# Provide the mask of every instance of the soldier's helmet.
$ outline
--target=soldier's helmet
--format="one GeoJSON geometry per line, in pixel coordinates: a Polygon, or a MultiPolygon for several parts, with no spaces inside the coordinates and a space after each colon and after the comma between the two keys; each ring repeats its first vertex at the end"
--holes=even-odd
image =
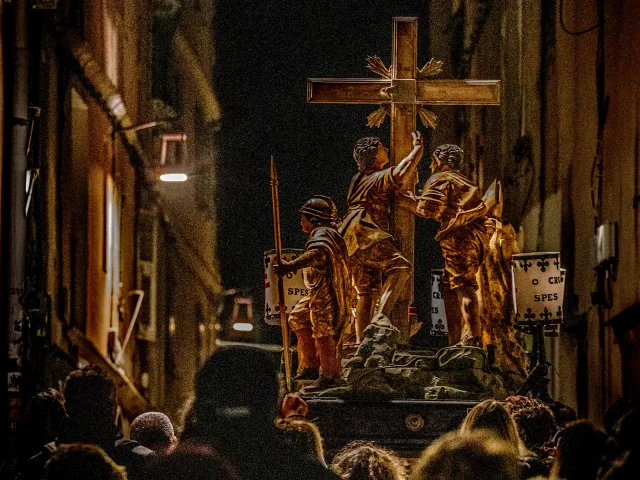
{"type": "Polygon", "coordinates": [[[300,213],[305,215],[311,219],[317,219],[322,221],[333,222],[337,221],[337,208],[331,197],[323,195],[315,195],[315,196],[306,201],[302,207],[297,211],[300,213]]]}

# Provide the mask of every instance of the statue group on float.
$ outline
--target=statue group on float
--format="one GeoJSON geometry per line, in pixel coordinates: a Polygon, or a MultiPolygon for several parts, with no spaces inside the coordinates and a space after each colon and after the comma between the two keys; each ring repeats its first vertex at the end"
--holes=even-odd
{"type": "Polygon", "coordinates": [[[435,237],[439,242],[444,260],[444,271],[441,287],[446,308],[450,344],[487,349],[490,344],[495,356],[495,363],[502,371],[520,378],[525,377],[525,353],[514,333],[509,266],[511,255],[518,252],[514,229],[501,219],[502,197],[499,183],[495,181],[483,197],[473,182],[461,173],[464,166],[463,150],[456,145],[440,145],[431,156],[431,175],[419,194],[403,190],[402,185],[413,176],[423,156],[423,139],[420,132],[413,132],[410,152],[397,165],[389,167],[388,150],[377,137],[365,137],[356,142],[353,152],[358,171],[351,180],[347,195],[348,212],[340,219],[335,203],[329,196],[317,195],[306,201],[299,210],[302,230],[309,235],[303,254],[291,261],[282,260],[273,264],[274,273],[280,277],[304,268],[309,294],[301,299],[288,315],[288,324],[296,335],[298,347],[298,380],[313,380],[320,390],[342,384],[340,363],[342,347],[348,335],[356,345],[361,343],[369,323],[392,327],[392,310],[413,270],[412,264],[395,245],[390,229],[391,203],[420,217],[437,220],[441,225],[435,237]]]}

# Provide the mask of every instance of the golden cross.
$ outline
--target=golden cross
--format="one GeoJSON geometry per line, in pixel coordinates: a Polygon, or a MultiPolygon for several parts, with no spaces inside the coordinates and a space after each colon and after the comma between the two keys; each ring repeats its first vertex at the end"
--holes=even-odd
{"type": "MultiPolygon", "coordinates": [[[[348,79],[325,79],[311,78],[307,80],[307,102],[312,103],[366,104],[381,104],[380,108],[368,117],[368,126],[380,126],[386,115],[390,116],[391,131],[390,138],[390,165],[396,165],[412,148],[411,132],[416,129],[416,113],[426,127],[435,127],[438,118],[423,105],[500,105],[500,82],[496,80],[428,80],[427,78],[441,71],[442,62],[430,60],[423,68],[417,68],[417,17],[393,17],[391,68],[387,68],[378,57],[368,57],[368,69],[380,75],[381,79],[362,78],[348,79]]],[[[414,217],[412,213],[393,208],[392,213],[392,233],[398,247],[413,264],[414,252],[414,217]]],[[[397,302],[392,316],[393,324],[401,330],[401,343],[409,343],[408,307],[413,300],[413,281],[405,287],[406,292],[397,302]]],[[[416,177],[402,187],[413,191],[417,179],[416,177]]]]}

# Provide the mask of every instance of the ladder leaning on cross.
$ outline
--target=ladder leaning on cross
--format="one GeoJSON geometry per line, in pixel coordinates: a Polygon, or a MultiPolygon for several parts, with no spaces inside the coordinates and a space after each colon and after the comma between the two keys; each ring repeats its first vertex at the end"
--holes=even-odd
{"type": "MultiPolygon", "coordinates": [[[[395,166],[411,148],[411,132],[416,129],[416,113],[426,127],[435,127],[438,118],[423,105],[500,105],[500,80],[432,80],[427,78],[441,72],[442,62],[431,60],[422,68],[417,67],[417,17],[393,17],[391,68],[387,68],[378,57],[367,57],[369,69],[383,78],[326,79],[312,78],[307,80],[307,103],[366,104],[379,104],[380,108],[368,116],[368,126],[381,126],[387,114],[390,118],[391,131],[390,138],[390,165],[395,166]]],[[[391,220],[393,236],[398,247],[413,265],[414,256],[414,217],[412,213],[392,208],[391,220]]],[[[405,292],[397,302],[392,315],[393,324],[399,328],[401,333],[400,342],[406,344],[409,340],[409,328],[408,307],[413,301],[413,280],[406,283],[405,292]]],[[[402,187],[412,191],[416,182],[415,177],[402,187]]]]}

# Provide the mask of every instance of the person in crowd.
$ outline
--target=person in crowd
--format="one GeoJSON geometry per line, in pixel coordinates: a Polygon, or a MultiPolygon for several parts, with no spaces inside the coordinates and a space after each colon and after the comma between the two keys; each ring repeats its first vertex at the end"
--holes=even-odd
{"type": "Polygon", "coordinates": [[[205,445],[187,444],[178,446],[171,453],[154,458],[143,472],[142,476],[143,480],[242,480],[240,474],[231,466],[229,462],[218,453],[211,446],[205,445]]]}
{"type": "Polygon", "coordinates": [[[474,431],[470,433],[461,434],[454,432],[446,434],[430,445],[423,453],[414,466],[410,480],[519,480],[521,473],[521,465],[516,460],[518,452],[512,443],[498,438],[491,431],[474,431]]]}
{"type": "Polygon", "coordinates": [[[97,445],[118,464],[126,467],[129,480],[135,479],[147,456],[154,454],[151,450],[132,440],[124,440],[122,435],[115,426],[116,402],[116,391],[114,383],[96,367],[89,367],[71,372],[65,383],[64,391],[65,403],[68,419],[57,440],[47,445],[37,454],[28,461],[24,472],[29,479],[40,478],[47,460],[61,444],[83,443],[97,445]]]}
{"type": "Polygon", "coordinates": [[[165,454],[170,452],[177,442],[177,438],[175,435],[173,426],[169,418],[164,414],[160,412],[147,412],[135,418],[131,425],[130,438],[135,441],[159,454],[165,454]]]}
{"type": "Polygon", "coordinates": [[[465,435],[478,430],[487,430],[500,439],[509,443],[518,454],[518,458],[523,467],[522,474],[522,478],[529,478],[538,475],[547,475],[549,471],[549,467],[542,462],[531,452],[526,447],[521,439],[516,425],[514,420],[508,412],[504,404],[495,400],[486,400],[476,405],[467,415],[463,421],[460,428],[460,434],[465,435]]]}
{"type": "Polygon", "coordinates": [[[639,402],[635,399],[625,397],[621,397],[613,402],[606,410],[603,419],[604,429],[607,435],[613,435],[613,431],[617,424],[624,415],[630,412],[634,408],[639,406],[639,402]]]}
{"type": "MultiPolygon", "coordinates": [[[[640,456],[640,440],[637,433],[640,432],[640,408],[631,408],[623,413],[630,404],[626,403],[615,408],[615,414],[609,411],[605,414],[605,429],[608,429],[608,437],[606,443],[606,453],[601,470],[605,472],[612,468],[613,464],[619,460],[627,453],[637,460],[640,456]],[[614,425],[607,425],[612,422],[614,417],[618,418],[614,425]],[[607,413],[610,415],[607,419],[607,413]]],[[[634,465],[634,460],[630,462],[634,465]]]]}
{"type": "Polygon", "coordinates": [[[576,411],[571,407],[563,403],[558,401],[554,401],[547,406],[552,410],[557,427],[565,428],[569,423],[577,421],[578,417],[576,411]]]}
{"type": "Polygon", "coordinates": [[[64,406],[64,400],[61,393],[55,389],[48,388],[32,398],[27,407],[23,420],[21,431],[21,441],[22,445],[20,459],[20,465],[22,465],[30,458],[39,452],[43,446],[55,441],[65,424],[67,416],[64,406]]]}
{"type": "Polygon", "coordinates": [[[276,419],[276,426],[285,433],[285,440],[291,452],[301,457],[312,458],[318,461],[323,467],[327,467],[324,455],[324,451],[322,437],[318,428],[313,422],[303,418],[294,418],[290,417],[287,419],[276,419]]]}
{"type": "Polygon", "coordinates": [[[520,437],[515,422],[501,402],[494,400],[485,400],[474,406],[464,419],[460,427],[460,434],[464,435],[476,430],[483,429],[491,431],[494,435],[503,440],[509,442],[518,453],[519,456],[523,457],[529,454],[520,437]]]}
{"type": "Polygon", "coordinates": [[[550,480],[596,480],[604,457],[606,436],[602,431],[595,429],[591,423],[585,420],[579,420],[568,425],[559,445],[558,455],[551,470],[550,480]]]}
{"type": "Polygon", "coordinates": [[[544,459],[547,455],[544,450],[545,444],[550,441],[556,431],[556,422],[553,413],[550,408],[541,401],[534,398],[522,396],[508,398],[505,406],[517,425],[519,434],[527,449],[544,459]]]}
{"type": "Polygon", "coordinates": [[[247,346],[233,346],[217,349],[205,363],[197,375],[195,383],[195,397],[191,414],[192,421],[186,424],[180,443],[209,445],[227,458],[243,477],[250,479],[294,479],[303,478],[312,480],[335,478],[333,474],[313,460],[306,458],[296,458],[288,451],[284,433],[275,426],[275,420],[278,409],[278,384],[275,365],[267,352],[247,346]]]}
{"type": "Polygon", "coordinates": [[[44,479],[49,480],[126,480],[127,476],[124,467],[117,465],[99,446],[88,444],[66,444],[59,447],[52,455],[46,464],[44,479]]]}
{"type": "Polygon", "coordinates": [[[567,405],[557,401],[555,401],[548,405],[554,416],[556,424],[556,428],[550,440],[550,446],[553,450],[553,458],[556,455],[559,442],[568,424],[578,420],[577,414],[574,409],[567,405]]]}
{"type": "Polygon", "coordinates": [[[618,452],[631,451],[638,453],[640,453],[640,407],[635,407],[621,417],[612,430],[612,435],[615,440],[618,452]]]}
{"type": "Polygon", "coordinates": [[[347,444],[334,458],[331,467],[342,479],[357,480],[404,480],[406,477],[404,465],[394,452],[379,446],[371,442],[361,441],[357,441],[347,444]]]}
{"type": "Polygon", "coordinates": [[[638,473],[640,470],[640,455],[636,452],[629,451],[625,452],[612,463],[608,467],[602,474],[600,478],[603,480],[636,480],[638,477],[638,473]]]}

